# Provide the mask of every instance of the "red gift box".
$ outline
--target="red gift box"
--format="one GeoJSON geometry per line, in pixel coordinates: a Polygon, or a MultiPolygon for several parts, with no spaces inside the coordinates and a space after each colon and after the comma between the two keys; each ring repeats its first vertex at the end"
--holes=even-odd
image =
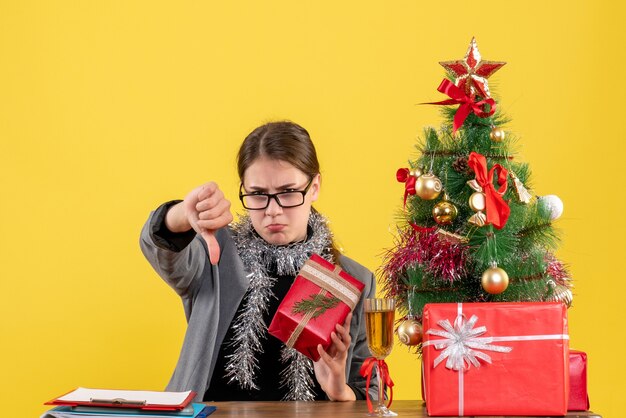
{"type": "Polygon", "coordinates": [[[339,267],[314,254],[305,263],[277,310],[268,329],[269,333],[313,360],[317,361],[320,357],[316,347],[319,343],[326,351],[332,343],[330,336],[335,330],[335,324],[343,324],[348,314],[353,311],[360,298],[364,284],[348,274],[339,267]],[[304,310],[303,302],[309,302],[308,310],[304,310]]]}
{"type": "Polygon", "coordinates": [[[571,350],[569,355],[570,385],[570,392],[568,406],[568,411],[585,411],[589,409],[589,399],[587,389],[587,357],[586,353],[579,351],[571,350]]]}
{"type": "Polygon", "coordinates": [[[428,415],[436,416],[489,415],[565,415],[567,411],[569,380],[569,340],[567,326],[566,307],[560,303],[453,303],[449,304],[426,304],[423,313],[424,342],[423,346],[425,398],[428,415]]]}

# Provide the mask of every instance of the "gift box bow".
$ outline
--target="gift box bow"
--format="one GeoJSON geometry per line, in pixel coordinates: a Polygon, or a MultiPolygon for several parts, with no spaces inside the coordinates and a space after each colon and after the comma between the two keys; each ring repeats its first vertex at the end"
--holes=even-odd
{"type": "Polygon", "coordinates": [[[346,304],[352,312],[360,299],[361,290],[340,276],[342,269],[336,265],[330,270],[322,266],[320,262],[324,261],[321,257],[314,255],[306,261],[299,273],[299,275],[321,288],[317,294],[313,294],[297,303],[293,307],[292,313],[297,314],[302,314],[302,317],[294,330],[285,344],[292,349],[300,335],[310,320],[319,316],[324,313],[326,309],[331,309],[340,302],[346,304]]]}
{"type": "Polygon", "coordinates": [[[433,367],[437,367],[443,360],[446,360],[446,368],[458,371],[471,366],[480,367],[479,359],[491,364],[491,357],[487,354],[479,350],[500,352],[504,353],[512,351],[512,347],[491,345],[490,343],[494,341],[494,337],[478,337],[487,331],[486,326],[474,327],[478,319],[477,315],[472,315],[468,321],[463,315],[458,315],[454,322],[454,327],[448,319],[438,321],[437,324],[444,330],[428,329],[427,334],[443,337],[443,340],[431,340],[424,343],[424,346],[432,345],[438,350],[443,350],[441,354],[434,360],[433,367]]]}

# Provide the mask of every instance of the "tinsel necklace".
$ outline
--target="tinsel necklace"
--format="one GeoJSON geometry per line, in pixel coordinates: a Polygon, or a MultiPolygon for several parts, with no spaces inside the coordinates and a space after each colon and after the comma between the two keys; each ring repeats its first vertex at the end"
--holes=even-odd
{"type": "MultiPolygon", "coordinates": [[[[263,314],[267,312],[270,298],[274,297],[272,289],[277,279],[268,275],[267,266],[271,265],[276,266],[277,276],[289,275],[295,277],[305,262],[313,253],[318,254],[332,262],[332,237],[325,218],[315,210],[309,215],[307,240],[283,246],[277,246],[268,243],[256,233],[248,215],[241,217],[232,227],[234,241],[250,280],[249,286],[244,298],[243,307],[232,325],[235,332],[229,344],[234,350],[227,356],[226,375],[230,382],[237,382],[242,389],[259,389],[255,382],[255,377],[259,368],[257,356],[263,350],[261,340],[267,338],[267,325],[263,319],[263,314]]],[[[280,373],[281,377],[280,387],[288,390],[283,400],[314,400],[313,364],[311,360],[294,349],[283,346],[280,357],[285,367],[280,373]]]]}

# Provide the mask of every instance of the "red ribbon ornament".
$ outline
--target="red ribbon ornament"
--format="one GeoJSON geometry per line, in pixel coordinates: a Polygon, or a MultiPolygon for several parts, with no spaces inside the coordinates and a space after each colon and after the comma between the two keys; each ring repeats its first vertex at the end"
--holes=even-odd
{"type": "Polygon", "coordinates": [[[495,164],[488,172],[486,158],[482,155],[472,151],[469,156],[468,164],[473,170],[475,174],[476,180],[483,189],[485,195],[486,207],[486,216],[488,224],[493,224],[496,229],[502,229],[505,225],[510,214],[510,208],[507,203],[501,196],[506,192],[508,171],[499,164],[495,164]],[[497,174],[497,182],[499,186],[497,191],[493,184],[494,174],[497,174]]]}
{"type": "Polygon", "coordinates": [[[418,233],[429,233],[433,232],[438,228],[434,227],[423,227],[414,223],[410,222],[409,223],[414,230],[418,233]]]}
{"type": "Polygon", "coordinates": [[[463,124],[468,115],[472,112],[479,117],[485,118],[494,114],[496,107],[496,101],[492,98],[488,98],[475,102],[474,97],[466,95],[464,90],[460,88],[448,79],[444,79],[436,90],[447,95],[452,99],[436,102],[430,102],[424,104],[447,105],[461,104],[454,115],[453,128],[453,136],[463,124]],[[488,112],[484,111],[484,104],[490,104],[490,109],[488,112]]]}
{"type": "MultiPolygon", "coordinates": [[[[360,375],[366,378],[366,392],[367,404],[369,412],[373,413],[373,406],[369,394],[370,381],[373,374],[373,370],[375,366],[378,366],[378,372],[384,385],[389,388],[390,393],[387,408],[391,405],[393,398],[393,386],[394,384],[390,377],[388,367],[384,360],[385,359],[377,359],[374,357],[369,357],[364,362],[360,370],[360,375]]],[[[379,391],[385,389],[379,387],[379,391]]]]}
{"type": "Polygon", "coordinates": [[[410,170],[407,168],[401,168],[397,170],[396,177],[398,182],[405,183],[404,206],[406,206],[406,202],[408,195],[415,195],[416,193],[415,189],[415,185],[417,178],[410,174],[410,170]]]}

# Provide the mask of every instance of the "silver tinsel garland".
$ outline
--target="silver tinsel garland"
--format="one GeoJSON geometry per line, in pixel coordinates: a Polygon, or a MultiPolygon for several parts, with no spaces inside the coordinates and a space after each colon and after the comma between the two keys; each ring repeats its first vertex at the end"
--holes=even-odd
{"type": "MultiPolygon", "coordinates": [[[[233,324],[235,333],[229,344],[235,349],[227,358],[226,375],[230,382],[236,381],[243,389],[259,389],[254,380],[258,367],[257,354],[262,352],[261,340],[267,338],[267,325],[263,320],[263,314],[267,312],[269,299],[274,296],[272,289],[276,279],[269,276],[267,266],[271,264],[276,266],[278,276],[291,275],[295,277],[304,263],[314,253],[332,262],[332,236],[323,216],[313,210],[308,220],[309,236],[305,241],[293,243],[285,246],[277,246],[269,244],[256,233],[248,216],[244,216],[232,227],[235,243],[243,263],[249,273],[250,284],[244,299],[243,309],[233,324]]],[[[284,346],[281,352],[281,360],[286,367],[281,373],[280,386],[289,388],[284,400],[314,400],[313,366],[311,360],[295,350],[284,346]]]]}
{"type": "Polygon", "coordinates": [[[281,351],[281,361],[288,366],[280,372],[281,378],[280,387],[289,389],[287,393],[283,398],[284,401],[290,401],[299,400],[310,401],[314,400],[315,396],[312,389],[314,385],[313,377],[314,373],[312,361],[307,357],[300,353],[295,349],[284,346],[281,351]]]}

